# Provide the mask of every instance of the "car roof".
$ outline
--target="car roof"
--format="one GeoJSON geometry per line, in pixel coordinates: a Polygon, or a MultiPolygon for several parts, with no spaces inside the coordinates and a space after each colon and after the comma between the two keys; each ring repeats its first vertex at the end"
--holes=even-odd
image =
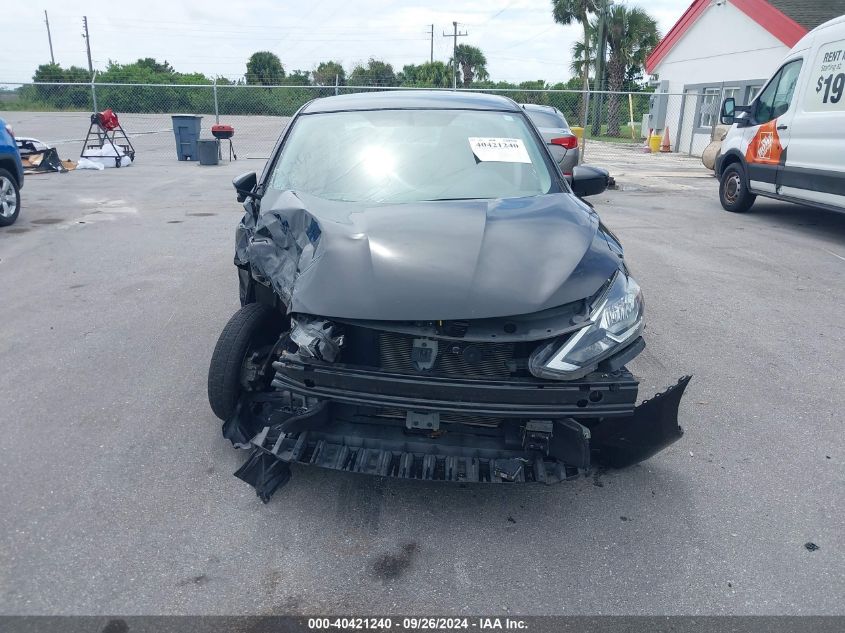
{"type": "Polygon", "coordinates": [[[335,96],[315,99],[304,106],[301,113],[306,114],[347,111],[355,111],[389,109],[462,109],[518,112],[521,108],[512,100],[505,97],[483,93],[427,90],[396,90],[392,91],[366,92],[335,96]]]}

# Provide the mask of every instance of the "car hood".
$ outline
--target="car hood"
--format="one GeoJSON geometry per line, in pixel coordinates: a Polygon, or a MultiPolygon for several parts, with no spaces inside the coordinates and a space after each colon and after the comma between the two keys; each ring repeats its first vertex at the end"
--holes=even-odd
{"type": "Polygon", "coordinates": [[[271,200],[265,197],[257,221],[248,211],[238,230],[236,263],[244,268],[248,265],[254,279],[272,285],[291,311],[345,319],[422,321],[487,318],[528,314],[592,296],[620,265],[619,257],[611,252],[594,212],[572,195],[567,193],[511,199],[440,201],[393,204],[372,204],[329,201],[287,190],[271,200]]]}

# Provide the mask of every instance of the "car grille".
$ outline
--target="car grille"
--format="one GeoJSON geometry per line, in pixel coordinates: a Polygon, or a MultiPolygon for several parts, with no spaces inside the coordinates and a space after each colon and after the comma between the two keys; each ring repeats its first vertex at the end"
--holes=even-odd
{"type": "Polygon", "coordinates": [[[412,360],[413,341],[415,337],[391,332],[381,332],[379,336],[379,348],[381,367],[388,371],[432,375],[493,378],[507,378],[513,374],[515,343],[464,342],[438,340],[438,351],[432,368],[428,370],[416,369],[412,360]]]}

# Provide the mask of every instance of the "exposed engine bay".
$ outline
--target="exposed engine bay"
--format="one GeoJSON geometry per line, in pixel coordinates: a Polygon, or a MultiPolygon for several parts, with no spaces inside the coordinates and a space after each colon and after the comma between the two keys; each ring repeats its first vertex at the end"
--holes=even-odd
{"type": "Polygon", "coordinates": [[[268,390],[244,393],[235,415],[224,424],[224,435],[238,447],[253,450],[250,458],[236,475],[254,486],[264,501],[291,475],[286,465],[294,462],[359,473],[428,480],[487,482],[559,482],[597,465],[620,467],[643,460],[682,436],[677,421],[678,404],[690,377],[636,407],[638,384],[623,363],[644,347],[641,338],[579,379],[551,381],[531,374],[531,357],[546,346],[522,339],[520,322],[498,319],[499,333],[493,333],[495,319],[476,324],[471,322],[379,323],[344,322],[297,314],[290,316],[290,327],[271,350],[272,381],[268,390]]]}

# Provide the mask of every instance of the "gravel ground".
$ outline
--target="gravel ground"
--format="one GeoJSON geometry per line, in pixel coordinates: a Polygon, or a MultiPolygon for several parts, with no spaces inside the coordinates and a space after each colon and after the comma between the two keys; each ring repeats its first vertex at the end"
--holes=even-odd
{"type": "Polygon", "coordinates": [[[394,481],[302,468],[267,506],[231,474],[245,458],[223,439],[205,398],[206,371],[216,337],[238,304],[232,238],[240,212],[229,183],[234,175],[262,164],[248,160],[206,169],[143,150],[132,168],[27,177],[22,216],[14,227],[0,230],[0,364],[4,378],[0,429],[0,614],[465,613],[568,614],[843,614],[843,459],[845,264],[845,216],[761,200],[750,215],[730,215],[719,208],[715,181],[699,170],[625,171],[622,187],[593,199],[602,216],[626,245],[628,261],[647,295],[648,347],[630,368],[641,377],[644,398],[691,372],[694,376],[680,411],[687,433],[679,443],[641,465],[556,486],[465,486],[394,481]]]}

